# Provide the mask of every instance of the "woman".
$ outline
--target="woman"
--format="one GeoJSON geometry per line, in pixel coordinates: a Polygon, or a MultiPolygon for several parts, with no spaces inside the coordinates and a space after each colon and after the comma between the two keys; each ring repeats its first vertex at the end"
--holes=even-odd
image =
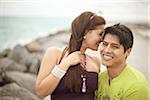
{"type": "Polygon", "coordinates": [[[102,36],[104,30],[105,20],[103,17],[95,15],[94,13],[90,12],[84,12],[77,17],[76,17],[72,23],[72,29],[71,27],[72,32],[69,43],[68,47],[62,50],[58,48],[49,48],[46,53],[42,61],[42,62],[37,79],[36,84],[36,91],[37,95],[41,98],[43,98],[48,95],[51,94],[51,100],[93,100],[94,98],[94,92],[97,88],[98,80],[98,73],[100,64],[99,60],[94,57],[85,54],[86,49],[91,49],[96,51],[98,48],[101,41],[101,34],[102,36]]]}

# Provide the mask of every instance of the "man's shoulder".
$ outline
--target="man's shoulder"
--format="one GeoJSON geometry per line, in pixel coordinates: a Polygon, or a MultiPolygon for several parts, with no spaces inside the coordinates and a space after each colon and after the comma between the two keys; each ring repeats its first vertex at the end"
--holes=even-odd
{"type": "Polygon", "coordinates": [[[106,75],[107,74],[107,70],[104,71],[99,73],[101,75],[106,75]]]}
{"type": "Polygon", "coordinates": [[[108,76],[107,74],[107,70],[106,70],[102,72],[99,72],[99,78],[104,78],[108,76]]]}
{"type": "Polygon", "coordinates": [[[130,79],[131,82],[136,83],[147,83],[147,80],[143,73],[139,71],[131,66],[128,65],[127,68],[126,77],[127,75],[128,79],[130,79]]]}
{"type": "Polygon", "coordinates": [[[128,79],[127,77],[126,82],[125,89],[128,91],[126,95],[132,94],[130,95],[132,96],[138,100],[148,100],[146,99],[141,99],[142,98],[146,98],[146,97],[148,93],[148,89],[149,87],[148,82],[146,78],[143,73],[134,68],[130,66],[128,66],[128,72],[126,74],[128,75],[128,79]],[[138,97],[139,99],[137,99],[138,97]]]}
{"type": "Polygon", "coordinates": [[[140,77],[145,77],[143,73],[133,67],[128,65],[127,68],[128,66],[127,71],[128,69],[127,73],[130,75],[131,75],[135,78],[140,78],[138,77],[142,78],[140,77]]]}

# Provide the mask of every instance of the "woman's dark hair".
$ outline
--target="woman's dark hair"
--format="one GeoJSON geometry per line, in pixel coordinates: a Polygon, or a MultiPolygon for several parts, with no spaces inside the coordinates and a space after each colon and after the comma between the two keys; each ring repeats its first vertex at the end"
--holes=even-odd
{"type": "Polygon", "coordinates": [[[112,34],[116,35],[119,39],[120,44],[123,45],[124,49],[124,53],[127,49],[132,48],[133,44],[133,39],[134,39],[132,31],[126,26],[121,24],[116,24],[112,26],[106,28],[104,33],[103,40],[107,33],[108,34],[112,34]]]}
{"type": "MultiPolygon", "coordinates": [[[[99,25],[105,25],[105,23],[106,23],[104,18],[100,16],[98,16],[91,12],[83,12],[83,13],[74,19],[72,23],[71,29],[72,33],[70,38],[68,50],[69,54],[76,51],[79,51],[81,47],[84,35],[85,35],[85,32],[90,30],[97,29],[95,28],[99,25]]],[[[79,93],[81,92],[81,80],[80,75],[83,71],[83,70],[79,63],[78,65],[70,66],[70,67],[67,72],[64,78],[65,82],[64,83],[65,87],[69,89],[72,93],[72,91],[79,93]]]]}

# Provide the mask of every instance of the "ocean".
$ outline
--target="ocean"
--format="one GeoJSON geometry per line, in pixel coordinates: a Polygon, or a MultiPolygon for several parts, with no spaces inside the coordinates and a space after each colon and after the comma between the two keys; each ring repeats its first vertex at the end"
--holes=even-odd
{"type": "MultiPolygon", "coordinates": [[[[71,22],[72,22],[74,18],[72,17],[37,17],[29,16],[31,17],[23,16],[0,16],[0,51],[1,51],[7,48],[12,48],[17,44],[25,44],[30,42],[34,39],[38,38],[39,37],[45,36],[49,34],[53,34],[60,30],[67,29],[69,29],[71,26],[71,22]]],[[[138,20],[138,21],[134,18],[136,20],[132,20],[134,19],[132,18],[127,20],[132,23],[140,22],[141,20],[138,20]]],[[[110,22],[110,20],[107,20],[107,16],[105,21],[110,22]]],[[[122,19],[123,22],[127,22],[125,19],[122,19]]],[[[143,23],[144,22],[148,21],[145,18],[145,21],[142,20],[143,23]]],[[[133,16],[136,17],[135,16],[136,14],[133,16]]],[[[116,17],[115,17],[116,19],[118,18],[116,17]]],[[[121,22],[119,21],[118,21],[116,22],[121,22]]],[[[112,18],[111,21],[113,20],[112,18]]],[[[143,20],[143,17],[142,18],[143,20]]]]}
{"type": "Polygon", "coordinates": [[[87,4],[83,5],[81,1],[81,3],[77,2],[79,1],[75,2],[63,1],[58,3],[52,2],[50,1],[49,3],[45,2],[36,2],[38,1],[31,0],[31,2],[22,2],[18,1],[14,2],[0,2],[0,50],[2,50],[9,47],[11,48],[18,43],[24,43],[22,44],[29,42],[38,37],[46,35],[49,33],[53,33],[56,31],[63,29],[69,28],[71,24],[73,18],[69,18],[68,15],[75,16],[76,16],[77,12],[86,8],[85,10],[91,9],[91,10],[103,15],[107,22],[114,21],[121,23],[119,22],[125,21],[133,23],[148,23],[148,13],[149,3],[145,0],[115,0],[111,2],[112,1],[106,0],[98,0],[91,2],[87,2],[87,4]],[[46,13],[52,16],[56,16],[61,15],[58,17],[22,17],[20,16],[37,15],[42,15],[46,13]],[[54,3],[58,5],[60,4],[60,6],[56,6],[52,3],[54,3]],[[64,15],[68,17],[62,17],[60,16],[65,16],[64,15]],[[54,10],[55,6],[56,7],[55,12],[54,10]],[[60,14],[59,11],[63,11],[60,14]],[[49,12],[53,12],[54,13],[49,13],[49,12]],[[65,5],[66,7],[63,6],[65,5]],[[53,9],[50,8],[52,7],[53,9]],[[74,9],[77,8],[79,9],[74,9]]]}
{"type": "Polygon", "coordinates": [[[0,51],[1,51],[7,48],[13,48],[16,44],[21,43],[19,44],[24,44],[31,41],[36,38],[38,37],[45,36],[49,34],[54,34],[56,31],[65,29],[70,28],[70,27],[72,20],[71,18],[59,17],[30,17],[12,16],[0,16],[0,51]]]}

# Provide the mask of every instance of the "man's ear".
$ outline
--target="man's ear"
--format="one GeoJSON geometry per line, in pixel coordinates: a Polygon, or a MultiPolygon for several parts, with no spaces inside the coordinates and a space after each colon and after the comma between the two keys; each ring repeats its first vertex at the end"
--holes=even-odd
{"type": "Polygon", "coordinates": [[[129,56],[132,49],[133,48],[130,48],[126,50],[126,56],[128,57],[129,56]]]}

